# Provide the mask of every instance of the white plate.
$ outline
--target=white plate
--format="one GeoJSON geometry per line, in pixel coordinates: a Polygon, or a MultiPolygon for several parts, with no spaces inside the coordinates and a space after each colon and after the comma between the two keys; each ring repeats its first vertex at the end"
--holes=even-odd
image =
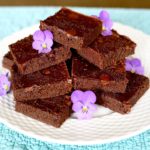
{"type": "MultiPolygon", "coordinates": [[[[51,126],[45,124],[38,121],[25,116],[14,111],[14,106],[13,97],[12,93],[4,97],[0,97],[0,121],[4,123],[13,129],[22,133],[29,136],[45,141],[53,142],[57,143],[66,144],[84,145],[97,144],[115,141],[135,135],[145,130],[150,128],[150,89],[132,109],[131,113],[126,115],[122,115],[113,112],[103,107],[99,107],[98,111],[92,119],[87,121],[80,121],[72,117],[63,124],[61,128],[57,129],[51,126]]],[[[146,71],[145,74],[150,77],[150,71],[149,67],[150,63],[150,36],[146,35],[140,31],[124,25],[118,24],[120,23],[115,23],[114,28],[118,30],[122,34],[124,34],[132,38],[137,44],[136,52],[135,56],[141,58],[146,71]]],[[[0,63],[3,56],[8,50],[8,44],[16,41],[23,37],[33,33],[38,27],[38,25],[36,25],[18,32],[6,38],[0,42],[0,50],[1,48],[0,57],[0,63]]],[[[1,68],[2,72],[4,70],[1,68]]]]}

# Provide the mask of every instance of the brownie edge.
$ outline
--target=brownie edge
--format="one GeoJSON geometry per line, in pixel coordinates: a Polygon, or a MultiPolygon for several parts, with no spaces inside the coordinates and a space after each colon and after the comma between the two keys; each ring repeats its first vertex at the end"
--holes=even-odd
{"type": "Polygon", "coordinates": [[[10,52],[9,52],[6,54],[5,55],[3,58],[3,60],[2,64],[4,68],[11,70],[12,68],[15,64],[13,60],[12,56],[10,52]]]}
{"type": "Polygon", "coordinates": [[[97,98],[97,103],[106,107],[116,112],[123,114],[130,112],[132,107],[136,104],[136,103],[144,94],[149,88],[149,79],[146,77],[141,75],[135,74],[128,72],[127,73],[127,77],[129,81],[129,82],[126,89],[125,93],[113,93],[98,91],[96,92],[97,98]]]}
{"type": "Polygon", "coordinates": [[[20,101],[25,101],[35,99],[40,99],[52,97],[56,97],[57,96],[66,94],[70,92],[72,88],[72,85],[69,73],[65,62],[64,62],[57,65],[35,72],[31,74],[23,75],[18,72],[16,67],[13,67],[15,68],[11,70],[12,80],[12,86],[15,99],[15,100],[20,101]]]}
{"type": "Polygon", "coordinates": [[[112,33],[114,33],[110,36],[105,36],[99,35],[99,37],[92,43],[87,47],[82,48],[80,49],[76,49],[76,50],[80,56],[81,55],[84,58],[88,60],[88,61],[96,66],[101,69],[108,68],[106,67],[111,66],[115,64],[119,61],[130,55],[134,54],[135,49],[136,45],[132,40],[125,36],[121,35],[114,30],[112,30],[112,33]]]}
{"type": "Polygon", "coordinates": [[[71,101],[69,96],[59,96],[57,97],[45,99],[41,99],[33,100],[25,102],[16,101],[15,111],[16,109],[16,111],[28,116],[34,119],[36,119],[40,121],[58,128],[59,127],[63,124],[63,123],[71,114],[71,101]]]}
{"type": "Polygon", "coordinates": [[[74,89],[89,90],[102,90],[104,91],[116,93],[116,92],[123,93],[125,92],[128,81],[128,80],[126,77],[126,73],[124,65],[124,60],[120,61],[116,66],[112,66],[102,70],[90,63],[86,60],[78,55],[77,56],[74,52],[73,54],[72,63],[72,77],[73,85],[74,89]]]}
{"type": "Polygon", "coordinates": [[[14,61],[18,68],[21,74],[28,74],[41,70],[60,63],[65,61],[71,57],[70,47],[64,46],[54,41],[52,48],[52,49],[49,53],[43,54],[44,53],[39,54],[37,50],[33,49],[32,44],[33,40],[33,36],[31,35],[27,37],[18,41],[17,42],[10,45],[9,44],[10,51],[14,61]]]}
{"type": "Polygon", "coordinates": [[[49,17],[43,21],[40,22],[40,29],[43,30],[51,30],[49,31],[53,32],[54,38],[55,41],[64,45],[66,45],[72,48],[76,48],[77,49],[88,46],[90,44],[96,39],[101,32],[102,30],[102,23],[99,19],[89,16],[84,15],[66,8],[62,8],[54,15],[49,17]]]}

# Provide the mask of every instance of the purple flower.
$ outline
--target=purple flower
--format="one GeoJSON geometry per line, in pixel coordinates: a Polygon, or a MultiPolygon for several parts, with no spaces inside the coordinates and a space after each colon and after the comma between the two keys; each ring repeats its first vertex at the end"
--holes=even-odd
{"type": "Polygon", "coordinates": [[[94,104],[96,101],[96,94],[95,96],[94,92],[90,91],[86,91],[84,92],[79,90],[75,90],[71,95],[71,100],[73,103],[73,104],[72,108],[74,112],[75,112],[78,119],[89,119],[93,116],[92,115],[96,110],[96,105],[94,104]]]}
{"type": "Polygon", "coordinates": [[[98,17],[102,22],[102,29],[103,27],[102,31],[103,30],[101,34],[104,36],[108,36],[112,35],[112,30],[111,32],[113,24],[112,20],[111,20],[108,12],[104,10],[102,10],[99,15],[98,17]]]}
{"type": "Polygon", "coordinates": [[[7,94],[10,90],[11,83],[10,82],[8,79],[8,74],[4,75],[5,74],[1,74],[0,77],[0,96],[3,96],[7,94]]]}
{"type": "Polygon", "coordinates": [[[132,73],[136,73],[142,75],[144,74],[144,68],[141,63],[140,59],[136,58],[131,58],[133,59],[126,59],[125,66],[126,66],[126,70],[132,72],[132,73]]]}
{"type": "Polygon", "coordinates": [[[53,49],[51,48],[53,44],[53,34],[48,30],[43,31],[39,30],[35,32],[33,36],[33,40],[34,40],[32,44],[33,49],[38,50],[38,53],[48,53],[53,49]]]}

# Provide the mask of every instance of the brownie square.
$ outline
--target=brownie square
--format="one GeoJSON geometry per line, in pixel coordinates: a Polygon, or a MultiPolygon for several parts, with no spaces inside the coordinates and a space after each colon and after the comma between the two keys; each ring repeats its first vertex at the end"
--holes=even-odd
{"type": "Polygon", "coordinates": [[[71,114],[71,101],[69,96],[61,96],[52,98],[44,99],[39,99],[23,102],[17,101],[16,104],[15,108],[17,112],[23,113],[23,114],[35,119],[36,119],[40,121],[58,128],[59,127],[61,126],[66,119],[68,119],[71,114]]]}
{"type": "Polygon", "coordinates": [[[19,73],[17,67],[14,67],[11,71],[12,81],[12,85],[14,96],[17,102],[18,101],[23,101],[35,99],[41,99],[45,98],[54,97],[61,95],[63,95],[71,91],[72,87],[71,79],[70,78],[67,68],[66,64],[63,62],[59,64],[33,73],[31,74],[23,75],[19,73]]]}
{"type": "Polygon", "coordinates": [[[3,61],[2,64],[4,68],[11,70],[14,65],[15,65],[14,61],[10,52],[9,52],[3,57],[3,61]]]}
{"type": "Polygon", "coordinates": [[[126,73],[124,65],[124,61],[120,62],[115,66],[109,67],[103,70],[101,70],[97,67],[78,55],[74,54],[73,53],[72,66],[72,75],[73,85],[74,89],[93,90],[100,89],[105,91],[114,92],[125,92],[126,86],[128,82],[128,80],[126,77],[126,73]]]}
{"type": "Polygon", "coordinates": [[[127,113],[131,111],[131,109],[142,96],[149,88],[149,79],[147,77],[140,75],[128,72],[127,73],[127,77],[129,81],[128,85],[127,86],[126,91],[123,93],[114,93],[98,91],[96,92],[97,98],[97,103],[106,107],[116,112],[123,114],[127,113]]]}
{"type": "Polygon", "coordinates": [[[53,46],[52,47],[52,51],[46,54],[39,54],[38,51],[33,49],[32,46],[33,38],[31,35],[9,46],[12,56],[15,62],[18,67],[21,74],[27,74],[32,73],[36,71],[41,70],[43,69],[60,63],[63,62],[71,57],[70,47],[66,47],[58,43],[54,42],[53,46]]]}
{"type": "Polygon", "coordinates": [[[53,16],[48,17],[46,20],[40,22],[40,29],[43,30],[48,30],[52,31],[54,36],[54,40],[64,45],[70,46],[70,47],[78,49],[82,47],[85,47],[92,43],[98,36],[101,33],[102,29],[102,22],[96,18],[89,16],[84,15],[73,11],[66,8],[63,8],[60,10],[53,16]]]}
{"type": "Polygon", "coordinates": [[[79,55],[86,59],[90,62],[97,66],[98,68],[103,69],[109,66],[111,66],[115,64],[117,62],[123,59],[129,55],[135,54],[134,53],[134,49],[135,51],[136,44],[127,37],[119,34],[114,30],[113,29],[113,34],[110,36],[105,36],[99,35],[99,37],[91,44],[87,47],[85,47],[80,49],[76,49],[79,55]]]}

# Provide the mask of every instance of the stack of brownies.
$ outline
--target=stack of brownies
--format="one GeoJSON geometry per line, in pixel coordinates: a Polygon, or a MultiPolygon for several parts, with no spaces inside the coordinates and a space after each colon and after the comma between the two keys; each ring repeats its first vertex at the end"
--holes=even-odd
{"type": "Polygon", "coordinates": [[[53,16],[48,17],[46,20],[40,22],[40,30],[48,30],[52,32],[54,37],[54,43],[52,47],[52,51],[46,54],[40,54],[32,48],[33,36],[31,35],[9,46],[10,50],[4,57],[3,62],[3,66],[11,71],[11,77],[13,93],[16,103],[16,111],[20,112],[33,118],[56,127],[60,127],[63,122],[72,114],[70,95],[72,91],[76,89],[85,90],[92,90],[96,93],[97,99],[97,104],[99,104],[109,108],[112,110],[123,114],[129,112],[131,108],[145,92],[149,86],[149,81],[147,77],[131,73],[125,71],[125,57],[134,54],[136,44],[127,37],[119,34],[114,30],[112,30],[113,34],[110,36],[101,36],[102,28],[102,22],[96,18],[80,14],[66,8],[63,8],[53,16]]]}

